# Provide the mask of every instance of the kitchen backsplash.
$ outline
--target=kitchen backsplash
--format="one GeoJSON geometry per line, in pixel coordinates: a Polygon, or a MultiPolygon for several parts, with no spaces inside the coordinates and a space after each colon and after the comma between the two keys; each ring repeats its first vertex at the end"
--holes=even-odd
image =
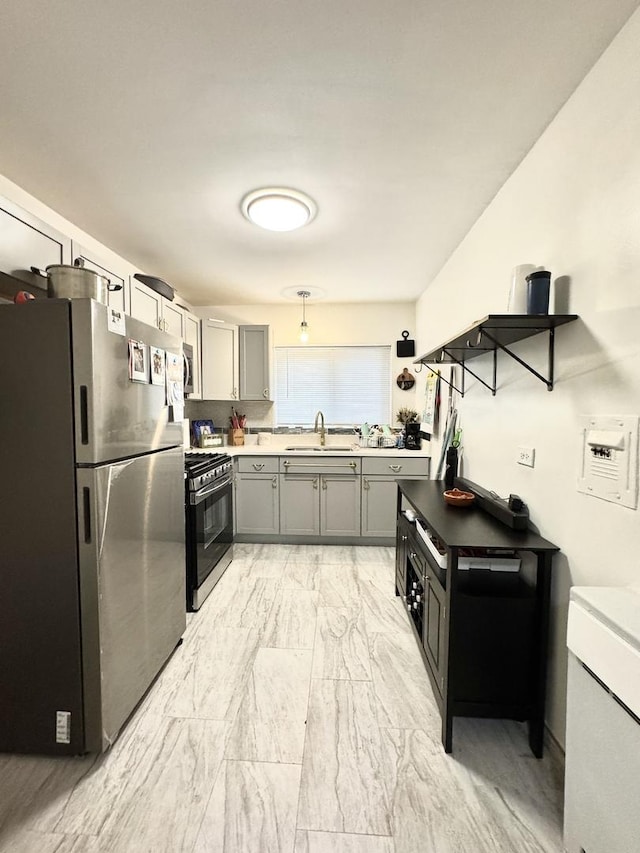
{"type": "MultiPolygon", "coordinates": [[[[247,433],[268,432],[298,434],[314,432],[312,427],[305,428],[297,427],[275,426],[273,422],[273,403],[257,401],[253,402],[233,401],[193,401],[187,400],[185,406],[185,417],[190,420],[201,419],[212,419],[216,431],[228,432],[232,406],[237,413],[246,415],[246,429],[247,433]]],[[[326,431],[335,434],[353,434],[353,427],[338,428],[328,427],[326,431]]],[[[311,418],[315,417],[314,411],[311,418]]]]}

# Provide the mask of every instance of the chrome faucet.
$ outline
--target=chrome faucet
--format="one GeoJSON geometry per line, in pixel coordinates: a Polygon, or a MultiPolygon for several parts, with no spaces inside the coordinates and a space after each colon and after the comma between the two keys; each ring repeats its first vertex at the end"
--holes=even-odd
{"type": "Polygon", "coordinates": [[[325,424],[324,416],[322,411],[318,411],[315,417],[314,429],[314,433],[318,433],[318,420],[320,419],[321,426],[320,429],[320,445],[324,447],[326,443],[325,424]]]}

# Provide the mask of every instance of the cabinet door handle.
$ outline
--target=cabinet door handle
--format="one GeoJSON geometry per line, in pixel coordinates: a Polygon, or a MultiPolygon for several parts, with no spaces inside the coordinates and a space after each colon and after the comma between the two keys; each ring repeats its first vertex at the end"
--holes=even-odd
{"type": "Polygon", "coordinates": [[[263,392],[263,397],[266,399],[268,399],[269,395],[269,390],[267,387],[263,392]]]}
{"type": "Polygon", "coordinates": [[[402,465],[395,465],[391,464],[390,463],[389,468],[396,473],[400,472],[402,469],[402,465]]]}
{"type": "Polygon", "coordinates": [[[322,479],[322,488],[323,490],[327,490],[327,482],[325,478],[323,476],[322,479]]]}
{"type": "Polygon", "coordinates": [[[264,467],[264,463],[252,463],[253,466],[256,471],[262,471],[264,467]]]}
{"type": "Polygon", "coordinates": [[[370,485],[368,480],[365,478],[363,478],[363,487],[365,490],[369,490],[370,489],[370,485]]]}
{"type": "Polygon", "coordinates": [[[410,553],[410,557],[413,559],[417,558],[417,554],[415,551],[411,551],[410,553]]]}
{"type": "Polygon", "coordinates": [[[318,488],[318,478],[314,478],[313,483],[313,487],[316,491],[318,488]]]}
{"type": "Polygon", "coordinates": [[[272,480],[272,488],[276,489],[277,487],[277,476],[274,476],[272,480]]]}
{"type": "Polygon", "coordinates": [[[408,540],[408,536],[402,534],[401,541],[406,541],[408,540]]]}
{"type": "Polygon", "coordinates": [[[234,387],[231,394],[232,399],[236,399],[237,397],[237,389],[234,387]]]}

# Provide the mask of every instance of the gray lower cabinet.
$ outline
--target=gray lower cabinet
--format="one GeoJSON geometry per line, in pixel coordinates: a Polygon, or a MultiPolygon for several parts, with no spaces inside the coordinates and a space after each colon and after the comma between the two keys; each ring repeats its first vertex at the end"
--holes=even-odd
{"type": "Polygon", "coordinates": [[[394,540],[396,535],[397,489],[396,478],[423,479],[429,476],[429,459],[422,456],[418,458],[333,456],[316,454],[310,455],[269,456],[265,455],[238,456],[236,463],[236,488],[235,509],[236,531],[240,537],[265,537],[263,541],[296,541],[296,537],[313,537],[316,541],[326,539],[328,543],[349,540],[394,540]]]}
{"type": "Polygon", "coordinates": [[[235,482],[235,506],[236,532],[240,534],[261,535],[277,535],[280,531],[280,515],[278,458],[256,457],[239,457],[235,482]]]}
{"type": "Polygon", "coordinates": [[[396,478],[411,479],[421,479],[429,476],[429,458],[421,457],[413,459],[393,457],[362,457],[362,512],[361,531],[363,537],[391,538],[396,536],[397,490],[396,478]]]}
{"type": "Polygon", "coordinates": [[[360,510],[360,476],[356,474],[322,474],[320,478],[321,482],[320,517],[320,535],[334,537],[347,536],[352,537],[361,535],[360,510]]]}
{"type": "Polygon", "coordinates": [[[280,503],[281,534],[294,535],[320,535],[320,476],[314,473],[286,474],[281,474],[280,503]]]}
{"type": "Polygon", "coordinates": [[[281,482],[280,504],[281,508],[281,534],[290,535],[323,536],[329,539],[360,536],[360,459],[348,459],[344,457],[332,457],[327,454],[321,461],[315,456],[285,457],[280,459],[281,482]]]}

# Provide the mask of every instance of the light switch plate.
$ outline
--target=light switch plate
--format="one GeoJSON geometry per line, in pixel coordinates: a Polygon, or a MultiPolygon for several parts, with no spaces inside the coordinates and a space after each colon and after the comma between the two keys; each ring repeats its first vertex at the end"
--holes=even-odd
{"type": "Polygon", "coordinates": [[[577,489],[581,492],[634,509],[637,507],[638,491],[638,416],[632,415],[622,416],[581,416],[579,472],[577,489]]]}

